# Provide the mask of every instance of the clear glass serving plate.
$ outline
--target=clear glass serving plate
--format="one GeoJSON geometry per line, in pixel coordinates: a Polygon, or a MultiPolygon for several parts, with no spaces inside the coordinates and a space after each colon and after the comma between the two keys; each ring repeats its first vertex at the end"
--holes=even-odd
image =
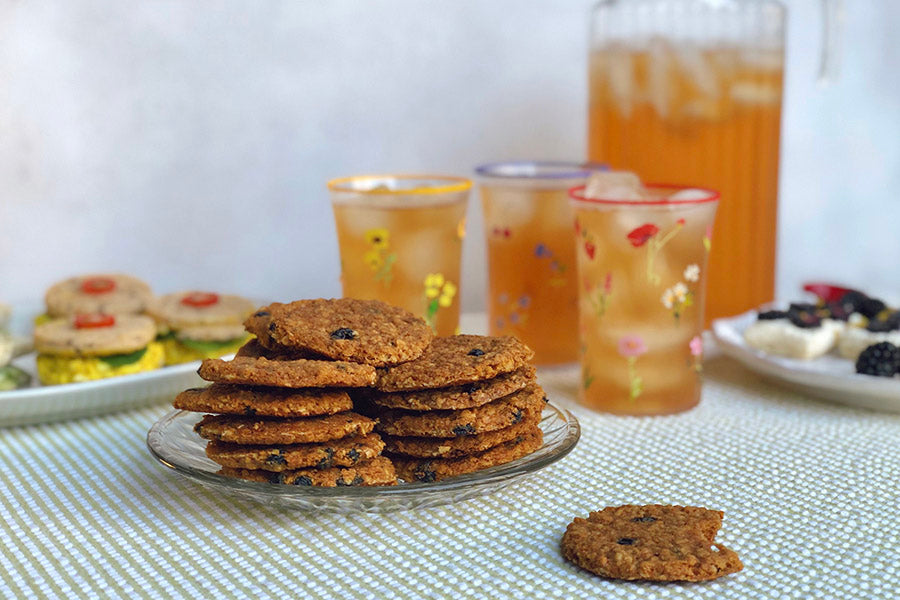
{"type": "Polygon", "coordinates": [[[280,507],[312,511],[383,513],[422,507],[430,507],[453,503],[493,493],[561,459],[573,449],[580,436],[579,423],[573,415],[548,403],[544,408],[540,425],[544,435],[543,445],[537,451],[510,463],[432,483],[402,483],[396,486],[319,488],[252,482],[218,475],[219,466],[207,458],[205,452],[206,442],[192,430],[202,414],[184,411],[171,411],[152,426],[147,437],[147,444],[151,453],[161,464],[210,488],[240,498],[280,507]]]}

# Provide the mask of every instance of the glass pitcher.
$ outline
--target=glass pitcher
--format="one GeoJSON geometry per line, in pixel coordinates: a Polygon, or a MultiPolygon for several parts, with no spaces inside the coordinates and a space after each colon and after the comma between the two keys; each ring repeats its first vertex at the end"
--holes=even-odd
{"type": "MultiPolygon", "coordinates": [[[[589,81],[588,159],[608,163],[612,168],[634,171],[647,182],[700,186],[720,191],[721,203],[711,239],[706,320],[738,314],[774,299],[780,130],[784,60],[785,7],[777,0],[606,0],[596,5],[593,13],[589,81]]],[[[825,42],[820,80],[832,74],[839,0],[825,0],[825,42]]]]}

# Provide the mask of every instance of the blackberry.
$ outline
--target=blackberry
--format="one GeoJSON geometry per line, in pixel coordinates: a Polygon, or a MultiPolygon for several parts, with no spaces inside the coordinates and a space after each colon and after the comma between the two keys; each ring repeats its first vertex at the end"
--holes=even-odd
{"type": "Polygon", "coordinates": [[[900,329],[900,323],[896,319],[892,321],[889,317],[884,319],[873,319],[869,320],[866,326],[866,330],[875,333],[885,333],[900,329]]]}
{"type": "Polygon", "coordinates": [[[868,298],[858,306],[858,312],[870,319],[875,319],[879,313],[881,313],[886,307],[885,303],[880,300],[873,298],[868,298]]]}
{"type": "Polygon", "coordinates": [[[886,322],[891,325],[893,329],[900,329],[900,310],[897,310],[890,313],[885,319],[886,322]]]}
{"type": "Polygon", "coordinates": [[[859,308],[864,301],[868,300],[868,297],[864,294],[855,290],[851,290],[843,295],[838,302],[845,310],[846,312],[850,313],[859,312],[859,308]]]}
{"type": "Polygon", "coordinates": [[[886,377],[893,377],[900,369],[900,350],[894,345],[889,342],[882,342],[867,347],[860,355],[856,363],[856,372],[862,374],[886,377]]]}
{"type": "Polygon", "coordinates": [[[774,310],[771,310],[758,313],[758,320],[774,320],[783,318],[787,318],[788,314],[786,311],[774,310]]]}
{"type": "Polygon", "coordinates": [[[814,313],[821,307],[817,305],[810,303],[790,303],[789,307],[788,312],[805,312],[814,313]]]}

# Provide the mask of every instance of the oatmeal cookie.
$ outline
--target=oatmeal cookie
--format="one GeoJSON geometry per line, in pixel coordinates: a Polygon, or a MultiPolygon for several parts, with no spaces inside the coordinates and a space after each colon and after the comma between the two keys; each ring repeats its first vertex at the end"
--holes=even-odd
{"type": "Polygon", "coordinates": [[[539,385],[533,383],[518,392],[476,408],[444,411],[413,412],[398,410],[377,411],[379,421],[378,430],[389,435],[446,438],[474,435],[497,430],[520,423],[542,411],[545,395],[539,385]]]}
{"type": "Polygon", "coordinates": [[[436,338],[419,358],[380,372],[376,387],[383,392],[406,391],[450,387],[493,378],[500,374],[512,372],[524,366],[533,356],[533,351],[514,337],[494,337],[470,335],[457,335],[448,337],[436,338]]]}
{"type": "Polygon", "coordinates": [[[535,367],[527,365],[509,373],[504,373],[490,379],[452,387],[416,391],[372,394],[370,400],[376,404],[388,408],[422,411],[441,410],[452,410],[477,407],[520,390],[535,380],[535,367]]]}
{"type": "Polygon", "coordinates": [[[335,467],[349,467],[372,460],[379,455],[384,447],[384,443],[376,433],[367,435],[343,438],[327,442],[306,444],[257,446],[253,445],[243,445],[214,441],[209,442],[206,448],[206,453],[209,458],[222,466],[239,469],[248,469],[278,472],[306,468],[327,469],[335,467]]]}
{"type": "Polygon", "coordinates": [[[262,387],[248,387],[229,384],[215,383],[207,387],[188,389],[178,394],[173,403],[175,408],[197,412],[254,416],[291,417],[302,417],[333,414],[352,410],[353,403],[346,391],[331,389],[301,389],[262,387]]]}
{"type": "Polygon", "coordinates": [[[289,419],[255,418],[226,415],[206,415],[194,426],[194,430],[204,439],[247,445],[282,445],[326,442],[350,436],[367,435],[372,432],[376,421],[350,411],[332,415],[289,419]]]}
{"type": "Polygon", "coordinates": [[[381,367],[405,362],[419,357],[433,337],[433,332],[424,320],[401,308],[392,306],[379,300],[331,299],[299,300],[288,304],[274,303],[258,310],[245,321],[246,329],[256,335],[262,345],[269,348],[278,346],[317,353],[329,358],[381,367]]]}
{"type": "Polygon", "coordinates": [[[456,458],[481,452],[510,441],[535,428],[540,421],[540,413],[535,412],[519,423],[502,429],[475,435],[450,438],[409,437],[383,436],[385,452],[406,457],[431,458],[456,458]]]}
{"type": "Polygon", "coordinates": [[[374,383],[376,376],[375,370],[372,366],[340,361],[325,361],[301,359],[295,360],[269,360],[265,358],[254,358],[241,356],[229,361],[218,359],[205,359],[198,371],[200,377],[211,382],[296,388],[319,387],[364,387],[374,383]]]}
{"type": "Polygon", "coordinates": [[[395,467],[398,477],[408,482],[431,482],[488,468],[513,461],[537,450],[542,445],[542,431],[535,426],[531,431],[519,435],[511,440],[482,452],[457,458],[420,459],[396,456],[390,457],[395,467]]]}
{"type": "Polygon", "coordinates": [[[238,469],[223,467],[219,473],[225,476],[259,482],[306,486],[334,487],[339,486],[374,486],[393,485],[397,483],[396,474],[392,462],[386,458],[379,456],[366,463],[361,463],[353,467],[335,467],[323,470],[315,469],[303,469],[279,472],[274,472],[258,470],[238,469]]]}
{"type": "Polygon", "coordinates": [[[249,340],[237,350],[236,357],[263,358],[270,360],[297,360],[301,359],[316,360],[328,360],[327,358],[313,353],[279,347],[268,348],[262,345],[258,339],[254,337],[249,340]]]}
{"type": "Polygon", "coordinates": [[[587,519],[577,518],[568,526],[561,543],[563,556],[575,564],[598,575],[616,579],[662,581],[699,581],[713,579],[739,571],[744,567],[736,553],[713,541],[722,521],[724,513],[704,508],[660,505],[640,506],[617,506],[590,513],[587,519]]]}

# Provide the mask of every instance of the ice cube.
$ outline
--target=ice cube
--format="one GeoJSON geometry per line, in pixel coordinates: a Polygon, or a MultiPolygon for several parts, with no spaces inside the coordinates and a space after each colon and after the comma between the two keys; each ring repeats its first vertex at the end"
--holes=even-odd
{"type": "Polygon", "coordinates": [[[499,189],[491,192],[491,204],[485,217],[485,223],[490,229],[497,227],[501,229],[526,225],[537,222],[536,212],[539,207],[536,203],[524,201],[518,191],[514,189],[509,190],[499,189]]]}
{"type": "Polygon", "coordinates": [[[668,114],[672,99],[672,86],[669,81],[672,61],[672,49],[669,43],[657,37],[650,40],[648,51],[649,55],[648,91],[650,101],[656,110],[659,116],[665,118],[668,114]]]}
{"type": "Polygon", "coordinates": [[[681,45],[675,52],[676,61],[682,70],[685,77],[705,95],[706,99],[716,101],[718,94],[718,85],[715,68],[697,46],[681,45]]]}
{"type": "Polygon", "coordinates": [[[730,91],[731,98],[737,102],[747,104],[777,104],[781,98],[781,90],[777,85],[747,81],[739,81],[732,84],[730,91]]]}
{"type": "Polygon", "coordinates": [[[680,190],[667,197],[671,201],[679,201],[683,202],[703,200],[709,198],[710,192],[705,190],[693,188],[689,188],[687,189],[680,190]]]}
{"type": "Polygon", "coordinates": [[[423,286],[426,275],[433,273],[440,273],[449,281],[458,286],[459,282],[454,279],[448,271],[451,263],[444,253],[444,249],[441,245],[442,238],[440,229],[420,229],[413,231],[407,231],[402,237],[396,236],[391,239],[398,258],[394,264],[394,276],[397,281],[417,282],[423,286]]]}
{"type": "Polygon", "coordinates": [[[632,104],[634,100],[634,80],[632,57],[628,51],[613,49],[611,48],[601,53],[598,57],[606,64],[608,84],[615,102],[620,112],[626,117],[630,115],[632,104]]]}
{"type": "Polygon", "coordinates": [[[585,190],[585,197],[596,199],[623,200],[639,200],[643,198],[642,187],[639,177],[633,173],[625,171],[606,171],[592,174],[587,182],[585,190]]]}

